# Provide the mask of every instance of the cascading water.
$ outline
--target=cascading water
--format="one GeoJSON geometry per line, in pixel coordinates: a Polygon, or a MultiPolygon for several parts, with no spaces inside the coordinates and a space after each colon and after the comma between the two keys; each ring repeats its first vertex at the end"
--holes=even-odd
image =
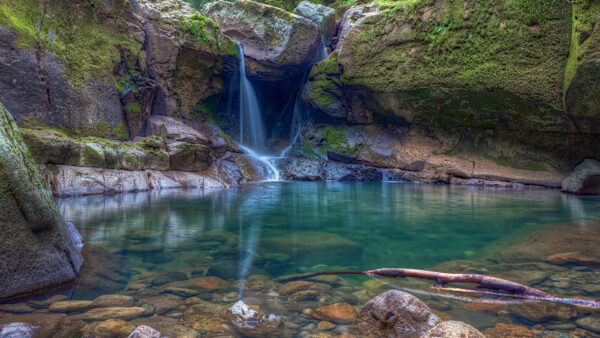
{"type": "Polygon", "coordinates": [[[239,125],[239,142],[242,149],[246,151],[248,155],[261,162],[266,166],[269,172],[267,179],[269,181],[279,181],[279,172],[271,162],[272,156],[262,155],[259,153],[267,151],[267,146],[266,135],[264,129],[261,110],[252,84],[247,77],[245,65],[243,46],[239,43],[237,44],[239,59],[239,116],[240,120],[239,125]]]}

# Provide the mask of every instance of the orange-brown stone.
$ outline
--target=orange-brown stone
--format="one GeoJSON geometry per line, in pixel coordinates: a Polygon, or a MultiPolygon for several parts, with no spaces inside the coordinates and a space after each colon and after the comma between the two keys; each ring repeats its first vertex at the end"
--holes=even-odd
{"type": "Polygon", "coordinates": [[[331,305],[327,306],[318,308],[311,312],[311,316],[318,319],[335,323],[344,324],[350,324],[357,317],[357,313],[353,306],[347,303],[338,303],[331,305]]]}
{"type": "Polygon", "coordinates": [[[490,338],[532,338],[534,337],[533,331],[523,326],[500,323],[495,325],[495,327],[486,329],[483,333],[490,338]]]}

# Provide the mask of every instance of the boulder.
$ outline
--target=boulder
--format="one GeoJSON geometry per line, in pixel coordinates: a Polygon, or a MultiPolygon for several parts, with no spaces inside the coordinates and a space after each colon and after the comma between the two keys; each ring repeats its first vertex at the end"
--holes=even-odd
{"type": "Polygon", "coordinates": [[[244,55],[246,56],[249,75],[263,77],[271,80],[284,77],[291,70],[299,71],[314,61],[318,52],[321,37],[318,26],[308,19],[285,11],[279,8],[247,0],[231,2],[221,0],[206,4],[201,12],[216,21],[224,34],[241,43],[244,48],[244,55]]]}
{"type": "Polygon", "coordinates": [[[110,319],[115,319],[130,320],[138,318],[147,314],[147,310],[142,307],[103,307],[101,308],[95,308],[77,316],[77,318],[87,321],[102,321],[110,319]]]}
{"type": "Polygon", "coordinates": [[[273,337],[282,335],[281,327],[283,322],[280,317],[272,314],[262,314],[252,309],[241,300],[237,302],[227,310],[227,317],[233,327],[245,337],[264,337],[269,336],[273,337]]]}
{"type": "Polygon", "coordinates": [[[446,321],[437,325],[425,333],[421,338],[484,338],[487,337],[479,331],[473,327],[465,323],[458,321],[446,321]]]}
{"type": "Polygon", "coordinates": [[[349,9],[345,12],[341,22],[341,26],[340,30],[338,34],[338,38],[337,49],[339,49],[343,46],[342,43],[343,41],[353,28],[361,24],[366,18],[380,13],[377,5],[369,5],[367,6],[357,6],[349,9]]]}
{"type": "Polygon", "coordinates": [[[50,305],[49,310],[53,312],[73,312],[86,310],[92,306],[92,301],[77,301],[56,301],[50,305]]]}
{"type": "Polygon", "coordinates": [[[367,302],[360,312],[354,324],[359,335],[365,337],[387,336],[392,337],[419,337],[423,335],[432,328],[441,323],[441,321],[426,304],[410,294],[396,290],[391,290],[378,295],[367,302]]]}
{"type": "Polygon", "coordinates": [[[74,280],[78,273],[83,261],[76,242],[78,238],[67,225],[60,215],[51,195],[26,146],[19,130],[10,114],[0,102],[0,240],[3,244],[0,250],[0,271],[10,271],[10,273],[0,273],[0,300],[7,298],[34,292],[38,290],[74,280]]]}
{"type": "Polygon", "coordinates": [[[299,3],[294,10],[294,14],[304,17],[310,20],[314,23],[318,25],[323,37],[324,43],[327,45],[331,45],[332,40],[336,32],[336,27],[335,10],[332,8],[318,4],[314,4],[305,0],[299,3]]]}
{"type": "Polygon", "coordinates": [[[570,175],[563,182],[561,187],[562,191],[577,194],[600,194],[600,161],[593,159],[585,159],[581,164],[577,165],[570,175]]]}
{"type": "Polygon", "coordinates": [[[148,122],[148,136],[152,135],[183,142],[195,144],[201,143],[206,145],[209,141],[207,136],[182,122],[171,117],[161,116],[152,116],[148,122]]]}

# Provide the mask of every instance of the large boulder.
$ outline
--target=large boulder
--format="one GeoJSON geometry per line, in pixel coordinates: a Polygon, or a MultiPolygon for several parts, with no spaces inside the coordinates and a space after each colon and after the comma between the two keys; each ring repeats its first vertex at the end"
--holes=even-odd
{"type": "Polygon", "coordinates": [[[30,293],[75,279],[83,262],[77,243],[76,230],[65,223],[53,201],[51,195],[26,146],[20,132],[8,111],[0,103],[0,240],[3,244],[0,249],[0,300],[30,293]]]}
{"type": "Polygon", "coordinates": [[[562,191],[577,194],[600,194],[600,161],[593,159],[586,159],[574,169],[570,176],[565,179],[562,184],[562,191]]]}
{"type": "Polygon", "coordinates": [[[249,74],[258,77],[276,79],[283,77],[291,71],[300,71],[315,60],[318,52],[321,37],[318,26],[308,19],[285,11],[279,8],[245,0],[233,2],[220,0],[216,2],[209,3],[204,6],[202,13],[216,21],[224,34],[237,41],[243,45],[249,74]]]}
{"type": "Polygon", "coordinates": [[[331,45],[332,40],[336,32],[336,27],[335,10],[332,8],[318,4],[314,4],[306,0],[300,2],[294,10],[293,14],[299,15],[308,19],[318,25],[323,37],[324,43],[327,45],[331,45]]]}
{"type": "Polygon", "coordinates": [[[354,324],[356,328],[358,335],[362,337],[420,337],[435,326],[441,323],[441,321],[426,304],[410,294],[397,290],[390,290],[375,297],[365,304],[358,316],[354,324]]]}

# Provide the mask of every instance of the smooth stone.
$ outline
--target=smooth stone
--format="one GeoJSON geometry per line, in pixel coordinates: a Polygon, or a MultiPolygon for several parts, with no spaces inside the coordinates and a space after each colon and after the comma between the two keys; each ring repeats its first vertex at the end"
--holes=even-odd
{"type": "Polygon", "coordinates": [[[585,329],[598,333],[600,333],[600,318],[593,316],[589,316],[577,320],[576,323],[579,326],[585,329]]]}
{"type": "Polygon", "coordinates": [[[136,327],[134,331],[127,337],[129,338],[161,338],[161,333],[158,331],[149,326],[145,325],[141,325],[137,327],[136,327]]]}
{"type": "Polygon", "coordinates": [[[524,303],[514,304],[507,309],[516,316],[527,322],[540,323],[548,321],[561,320],[567,320],[576,317],[577,313],[575,308],[567,305],[544,302],[526,302],[524,303]]]}
{"type": "Polygon", "coordinates": [[[4,304],[0,305],[0,312],[23,313],[29,313],[35,311],[35,309],[31,307],[24,303],[17,303],[15,304],[4,304]]]}
{"type": "Polygon", "coordinates": [[[103,295],[98,297],[90,304],[94,307],[131,307],[137,305],[137,301],[134,297],[126,295],[112,294],[114,295],[103,295]]]}
{"type": "Polygon", "coordinates": [[[499,338],[512,337],[527,338],[531,338],[535,337],[533,331],[526,327],[519,325],[508,324],[502,323],[497,323],[493,328],[488,328],[482,333],[489,338],[499,338]]]}
{"type": "Polygon", "coordinates": [[[111,336],[123,337],[129,335],[135,328],[135,326],[121,319],[110,319],[101,322],[97,324],[94,330],[95,334],[100,337],[111,336]]]}
{"type": "Polygon", "coordinates": [[[340,324],[349,324],[353,322],[357,315],[356,311],[352,305],[345,303],[338,303],[318,308],[311,312],[311,316],[315,318],[320,320],[327,321],[340,324]]]}
{"type": "Polygon", "coordinates": [[[15,322],[10,324],[0,325],[0,338],[29,338],[33,337],[36,331],[37,327],[27,323],[15,322]]]}
{"type": "Polygon", "coordinates": [[[600,296],[600,284],[586,284],[582,289],[587,293],[594,296],[600,296]]]}
{"type": "Polygon", "coordinates": [[[296,302],[301,301],[309,301],[317,299],[320,293],[316,290],[303,290],[293,293],[292,295],[288,296],[288,301],[296,302]]]}
{"type": "Polygon", "coordinates": [[[93,301],[58,301],[50,304],[49,310],[53,312],[71,312],[82,311],[92,306],[93,301]]]}
{"type": "Polygon", "coordinates": [[[186,297],[194,296],[199,294],[200,292],[199,291],[185,288],[173,287],[167,287],[163,290],[165,290],[165,292],[169,292],[174,294],[179,295],[186,297]]]}
{"type": "Polygon", "coordinates": [[[465,323],[458,321],[446,321],[437,325],[428,331],[423,335],[419,338],[435,338],[439,337],[450,338],[486,338],[486,336],[479,331],[473,327],[465,323]]]}
{"type": "Polygon", "coordinates": [[[325,331],[329,331],[333,330],[338,326],[328,321],[322,321],[318,323],[317,328],[318,330],[325,331]]]}
{"type": "Polygon", "coordinates": [[[164,271],[166,272],[161,272],[153,275],[148,278],[152,281],[153,285],[161,285],[173,282],[185,280],[188,278],[186,274],[182,272],[176,271],[164,271]]]}
{"type": "Polygon", "coordinates": [[[331,290],[331,286],[325,284],[303,281],[293,281],[285,284],[279,288],[278,293],[284,296],[287,296],[300,291],[313,290],[319,293],[325,293],[331,290]]]}
{"type": "Polygon", "coordinates": [[[44,308],[48,308],[53,302],[60,301],[64,300],[68,298],[66,295],[56,295],[44,300],[34,300],[27,302],[28,305],[34,308],[39,308],[37,309],[44,308]]]}
{"type": "Polygon", "coordinates": [[[150,304],[155,307],[155,314],[161,315],[178,308],[179,306],[183,304],[183,301],[177,298],[162,295],[160,296],[150,297],[142,299],[143,302],[150,304]]]}
{"type": "Polygon", "coordinates": [[[596,267],[600,266],[600,260],[575,252],[569,252],[565,253],[561,253],[552,255],[547,258],[547,261],[552,264],[561,265],[569,265],[567,264],[578,265],[596,267]]]}
{"type": "Polygon", "coordinates": [[[227,310],[227,316],[232,326],[243,335],[247,337],[271,337],[282,336],[281,325],[282,327],[282,322],[281,318],[272,314],[262,314],[248,306],[247,304],[242,301],[238,301],[227,310]]]}
{"type": "Polygon", "coordinates": [[[355,322],[356,328],[360,336],[369,336],[369,337],[381,335],[407,337],[418,337],[424,334],[435,326],[442,322],[438,316],[424,303],[410,294],[397,290],[391,290],[380,294],[368,301],[361,310],[355,322]]]}
{"type": "Polygon", "coordinates": [[[141,317],[147,313],[147,309],[142,307],[107,307],[103,308],[98,308],[90,310],[76,317],[83,320],[92,321],[102,321],[110,319],[117,319],[130,320],[141,317]]]}
{"type": "Polygon", "coordinates": [[[229,283],[222,279],[214,276],[210,276],[208,277],[200,277],[177,282],[170,283],[166,285],[166,289],[172,287],[197,290],[204,292],[210,292],[227,289],[231,287],[230,283],[229,283]]]}

